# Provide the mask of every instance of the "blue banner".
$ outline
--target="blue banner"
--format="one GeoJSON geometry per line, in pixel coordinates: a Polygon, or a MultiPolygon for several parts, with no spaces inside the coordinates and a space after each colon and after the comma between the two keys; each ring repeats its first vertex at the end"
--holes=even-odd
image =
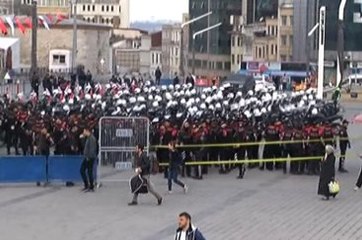
{"type": "Polygon", "coordinates": [[[76,182],[81,181],[80,169],[82,161],[83,161],[83,156],[50,156],[49,161],[48,178],[50,182],[55,181],[62,181],[66,182],[69,181],[76,182]]]}
{"type": "Polygon", "coordinates": [[[38,182],[46,182],[46,158],[42,156],[30,156],[24,157],[16,156],[12,157],[11,156],[7,157],[0,157],[0,182],[9,183],[15,183],[38,182]]]}

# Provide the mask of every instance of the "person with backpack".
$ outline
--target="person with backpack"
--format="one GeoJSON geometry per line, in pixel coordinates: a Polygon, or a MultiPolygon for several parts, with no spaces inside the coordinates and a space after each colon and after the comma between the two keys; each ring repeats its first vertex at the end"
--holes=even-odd
{"type": "Polygon", "coordinates": [[[176,145],[175,141],[171,141],[168,145],[170,157],[168,158],[170,159],[169,163],[168,182],[168,190],[170,195],[172,192],[172,181],[176,184],[183,188],[185,194],[186,193],[187,193],[188,188],[184,183],[179,180],[178,179],[178,175],[179,167],[181,166],[182,162],[182,157],[180,152],[176,149],[176,145]]]}
{"type": "MultiPolygon", "coordinates": [[[[136,167],[136,173],[140,175],[143,180],[144,180],[148,190],[148,192],[152,194],[157,200],[157,204],[161,206],[163,199],[160,194],[156,192],[152,183],[150,180],[150,176],[151,162],[148,157],[146,152],[144,152],[144,146],[140,144],[139,143],[136,147],[136,159],[135,163],[136,167]]],[[[132,206],[133,205],[137,205],[138,203],[138,197],[139,193],[135,192],[132,200],[128,205],[132,206]]]]}

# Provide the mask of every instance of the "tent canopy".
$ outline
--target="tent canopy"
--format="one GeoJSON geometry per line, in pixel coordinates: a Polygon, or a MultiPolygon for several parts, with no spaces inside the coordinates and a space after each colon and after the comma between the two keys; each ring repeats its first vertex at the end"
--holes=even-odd
{"type": "Polygon", "coordinates": [[[19,39],[15,38],[0,37],[0,49],[2,50],[6,50],[10,47],[14,45],[15,43],[19,41],[19,39]]]}

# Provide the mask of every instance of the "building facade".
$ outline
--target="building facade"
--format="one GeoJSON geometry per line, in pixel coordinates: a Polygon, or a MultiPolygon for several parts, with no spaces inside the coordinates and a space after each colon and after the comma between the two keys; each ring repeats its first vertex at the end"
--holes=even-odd
{"type": "Polygon", "coordinates": [[[127,28],[130,26],[129,9],[129,0],[78,0],[77,9],[77,14],[85,21],[101,24],[105,24],[112,27],[117,28],[127,28]]]}
{"type": "Polygon", "coordinates": [[[230,63],[231,45],[231,38],[230,33],[232,30],[232,26],[230,23],[230,15],[236,15],[240,16],[242,11],[242,1],[238,0],[218,1],[220,0],[190,0],[189,5],[189,18],[193,19],[212,10],[213,14],[202,20],[196,22],[190,25],[189,36],[190,47],[188,56],[189,66],[194,65],[196,75],[201,76],[212,77],[219,76],[224,77],[230,74],[231,62],[230,63]],[[214,25],[222,22],[221,26],[206,33],[197,36],[193,45],[193,33],[214,25]],[[195,53],[195,61],[193,61],[192,53],[194,49],[195,53]]]}
{"type": "MultiPolygon", "coordinates": [[[[59,14],[70,15],[76,11],[78,18],[88,22],[99,24],[104,24],[110,26],[114,28],[129,28],[130,24],[129,7],[129,0],[77,0],[77,4],[73,6],[73,11],[71,11],[71,1],[67,0],[38,0],[37,6],[38,10],[38,14],[44,15],[49,14],[59,14]]],[[[31,5],[33,0],[21,0],[23,5],[31,5]]]]}
{"type": "Polygon", "coordinates": [[[176,74],[178,75],[180,71],[181,57],[181,24],[175,24],[173,25],[163,25],[162,28],[162,64],[163,76],[169,78],[173,78],[176,74]]]}
{"type": "MultiPolygon", "coordinates": [[[[78,44],[76,64],[79,65],[84,65],[85,69],[89,69],[94,74],[107,74],[112,72],[112,49],[109,42],[112,32],[112,28],[107,26],[95,24],[79,21],[78,26],[78,44]]],[[[41,68],[51,69],[55,72],[70,72],[73,31],[73,25],[71,20],[65,20],[54,26],[49,30],[42,28],[38,28],[38,50],[37,57],[38,67],[41,68]]],[[[31,30],[24,34],[17,29],[15,30],[15,36],[20,39],[20,52],[21,56],[20,67],[25,70],[29,69],[31,64],[31,56],[30,52],[31,46],[31,30]]]]}
{"type": "MultiPolygon", "coordinates": [[[[231,22],[233,25],[233,30],[231,34],[231,64],[233,73],[240,70],[240,64],[244,61],[261,61],[274,62],[293,61],[293,48],[294,36],[293,32],[294,18],[294,8],[291,1],[285,0],[280,2],[276,15],[274,11],[267,12],[261,17],[261,21],[252,21],[255,17],[256,13],[252,14],[253,17],[248,16],[249,12],[244,12],[245,16],[231,16],[231,22]]],[[[274,9],[273,3],[272,5],[272,9],[274,9]]]]}

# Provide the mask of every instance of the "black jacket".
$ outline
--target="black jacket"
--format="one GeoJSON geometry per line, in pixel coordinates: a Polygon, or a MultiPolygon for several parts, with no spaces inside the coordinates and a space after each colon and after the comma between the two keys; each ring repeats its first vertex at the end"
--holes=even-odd
{"type": "Polygon", "coordinates": [[[142,171],[141,176],[145,176],[150,175],[150,161],[147,155],[147,153],[143,152],[139,158],[137,155],[136,162],[136,166],[137,168],[141,168],[142,171]]]}

